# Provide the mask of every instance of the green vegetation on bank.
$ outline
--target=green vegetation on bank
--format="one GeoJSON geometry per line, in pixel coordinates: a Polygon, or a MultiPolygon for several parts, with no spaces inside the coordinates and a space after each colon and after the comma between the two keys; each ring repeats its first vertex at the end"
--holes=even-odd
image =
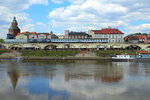
{"type": "Polygon", "coordinates": [[[114,55],[123,54],[128,53],[126,54],[135,55],[136,53],[136,51],[126,50],[106,50],[104,51],[96,51],[97,56],[102,57],[110,57],[114,55]]]}
{"type": "Polygon", "coordinates": [[[2,39],[0,39],[0,43],[4,43],[4,40],[2,39]]]}
{"type": "Polygon", "coordinates": [[[61,57],[74,56],[80,52],[78,51],[41,51],[43,50],[39,51],[33,51],[29,50],[31,51],[24,51],[22,52],[22,56],[36,56],[49,57],[61,57]]]}
{"type": "Polygon", "coordinates": [[[4,53],[7,53],[11,51],[6,49],[7,50],[4,49],[0,49],[0,55],[4,53]]]}

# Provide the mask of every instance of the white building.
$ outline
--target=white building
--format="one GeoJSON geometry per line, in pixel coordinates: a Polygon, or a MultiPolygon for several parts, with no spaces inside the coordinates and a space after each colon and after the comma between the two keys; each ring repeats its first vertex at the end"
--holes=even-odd
{"type": "Polygon", "coordinates": [[[43,33],[29,32],[21,32],[23,33],[19,33],[16,35],[16,39],[48,39],[46,38],[51,39],[51,34],[49,33],[43,33]]]}
{"type": "Polygon", "coordinates": [[[123,43],[124,41],[124,33],[117,29],[109,28],[105,28],[107,29],[95,30],[89,30],[88,34],[92,36],[92,38],[100,39],[98,38],[103,39],[109,40],[107,41],[110,43],[123,43]]]}

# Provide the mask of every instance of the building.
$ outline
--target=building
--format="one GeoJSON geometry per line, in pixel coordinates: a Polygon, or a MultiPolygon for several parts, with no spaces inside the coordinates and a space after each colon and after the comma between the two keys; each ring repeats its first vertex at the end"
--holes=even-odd
{"type": "Polygon", "coordinates": [[[150,35],[146,34],[142,34],[136,33],[135,34],[131,34],[125,37],[124,38],[125,42],[128,43],[149,43],[150,39],[150,35]]]}
{"type": "Polygon", "coordinates": [[[119,30],[120,29],[110,28],[104,28],[106,29],[96,30],[89,30],[88,34],[92,36],[92,38],[99,39],[104,39],[108,40],[109,43],[120,43],[124,42],[124,37],[123,39],[124,33],[119,30]]]}
{"type": "Polygon", "coordinates": [[[68,39],[86,39],[90,37],[86,32],[75,32],[71,31],[71,32],[68,30],[66,30],[65,33],[65,38],[68,39]]]}
{"type": "Polygon", "coordinates": [[[21,32],[23,33],[19,33],[16,35],[16,39],[51,39],[51,34],[49,33],[43,33],[29,32],[21,32]]]}
{"type": "Polygon", "coordinates": [[[17,23],[16,17],[14,17],[10,27],[8,30],[7,39],[15,39],[15,38],[18,32],[19,34],[20,32],[20,30],[18,26],[18,21],[17,23]]]}
{"type": "Polygon", "coordinates": [[[50,33],[51,39],[58,39],[58,36],[51,31],[50,33]]]}
{"type": "Polygon", "coordinates": [[[58,35],[58,39],[64,39],[66,37],[63,35],[58,35]]]}

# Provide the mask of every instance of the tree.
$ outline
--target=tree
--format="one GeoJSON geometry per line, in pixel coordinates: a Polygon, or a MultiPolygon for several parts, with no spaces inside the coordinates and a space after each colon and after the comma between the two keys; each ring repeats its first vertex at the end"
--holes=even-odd
{"type": "Polygon", "coordinates": [[[4,43],[4,40],[2,39],[0,39],[0,43],[4,43]]]}
{"type": "Polygon", "coordinates": [[[25,34],[27,37],[28,40],[29,38],[30,32],[27,31],[25,34]]]}

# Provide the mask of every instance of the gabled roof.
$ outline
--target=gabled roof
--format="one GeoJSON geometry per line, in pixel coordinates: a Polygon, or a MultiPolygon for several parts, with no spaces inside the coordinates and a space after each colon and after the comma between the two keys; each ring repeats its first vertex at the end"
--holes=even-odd
{"type": "Polygon", "coordinates": [[[93,34],[125,34],[118,29],[108,28],[105,29],[97,30],[91,30],[95,33],[93,34]]]}

